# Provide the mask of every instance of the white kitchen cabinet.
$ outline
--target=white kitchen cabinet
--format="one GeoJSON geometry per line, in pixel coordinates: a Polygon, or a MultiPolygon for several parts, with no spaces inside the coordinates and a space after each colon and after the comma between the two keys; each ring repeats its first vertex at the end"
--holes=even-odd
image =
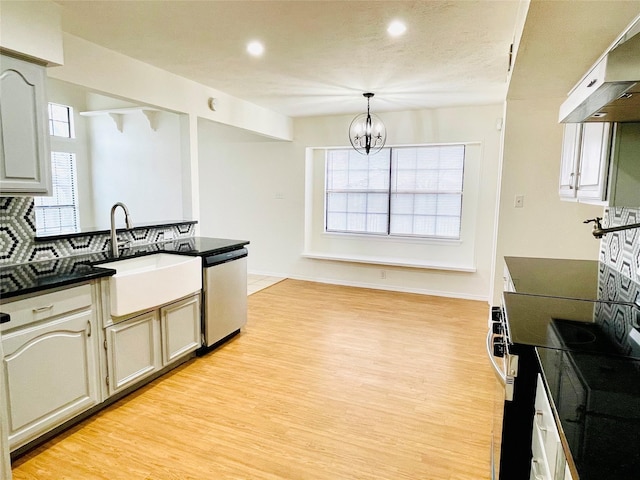
{"type": "Polygon", "coordinates": [[[112,325],[106,329],[106,341],[108,372],[107,383],[110,396],[136,383],[161,368],[160,339],[160,329],[157,309],[112,325]]]}
{"type": "Polygon", "coordinates": [[[568,123],[564,125],[564,131],[562,147],[561,165],[559,191],[560,197],[566,200],[576,200],[577,175],[579,166],[580,154],[580,142],[582,131],[582,125],[575,123],[568,123]]]}
{"type": "Polygon", "coordinates": [[[5,399],[7,411],[9,448],[14,450],[70,419],[100,402],[97,324],[91,301],[91,286],[84,286],[2,304],[2,311],[11,315],[12,321],[2,325],[2,346],[4,353],[1,382],[6,386],[5,399]]]}
{"type": "Polygon", "coordinates": [[[132,317],[118,319],[117,323],[112,323],[105,328],[108,373],[107,380],[108,393],[110,396],[138,383],[145,378],[194,351],[201,346],[201,318],[200,295],[197,291],[192,295],[160,307],[132,317]]]}
{"type": "Polygon", "coordinates": [[[560,199],[564,200],[577,201],[587,203],[604,204],[607,197],[607,191],[610,160],[610,152],[612,132],[611,123],[595,122],[581,124],[565,124],[562,151],[559,188],[560,199]]]}
{"type": "MultiPolygon", "coordinates": [[[[11,465],[9,452],[10,452],[8,437],[8,413],[6,407],[6,387],[4,382],[0,380],[0,480],[9,480],[11,477],[11,465]]],[[[2,334],[0,331],[0,379],[5,378],[4,365],[4,356],[1,338],[2,334]]]]}
{"type": "Polygon", "coordinates": [[[186,354],[194,351],[201,346],[201,315],[200,296],[198,294],[180,301],[175,302],[160,309],[161,322],[162,352],[163,366],[170,364],[186,354]]]}
{"type": "Polygon", "coordinates": [[[606,200],[607,186],[609,167],[609,160],[611,140],[611,123],[594,122],[583,124],[580,146],[580,158],[577,185],[577,199],[583,201],[602,202],[606,200]]]}
{"type": "Polygon", "coordinates": [[[640,207],[640,123],[611,123],[589,122],[584,124],[565,124],[562,151],[559,188],[560,199],[607,206],[640,207]]]}
{"type": "Polygon", "coordinates": [[[48,127],[48,116],[46,92],[46,74],[45,67],[4,55],[0,55],[0,194],[5,195],[51,195],[51,166],[48,127]]]}
{"type": "Polygon", "coordinates": [[[538,374],[535,402],[535,408],[532,437],[532,464],[530,480],[563,480],[566,466],[566,461],[555,420],[542,378],[538,374]]]}

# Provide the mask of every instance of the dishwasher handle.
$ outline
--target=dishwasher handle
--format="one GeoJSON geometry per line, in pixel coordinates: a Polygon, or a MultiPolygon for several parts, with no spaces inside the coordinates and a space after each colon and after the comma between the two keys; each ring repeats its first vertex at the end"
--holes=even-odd
{"type": "Polygon", "coordinates": [[[228,252],[206,256],[203,259],[203,268],[207,268],[243,258],[248,256],[248,251],[245,247],[228,252]]]}

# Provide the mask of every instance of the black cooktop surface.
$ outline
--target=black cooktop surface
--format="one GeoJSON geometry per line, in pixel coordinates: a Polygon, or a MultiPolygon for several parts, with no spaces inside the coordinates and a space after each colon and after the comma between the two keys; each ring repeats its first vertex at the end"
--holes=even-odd
{"type": "Polygon", "coordinates": [[[528,345],[575,352],[610,355],[640,359],[639,331],[634,327],[640,324],[640,307],[632,304],[549,297],[504,292],[504,311],[507,323],[508,335],[511,344],[528,345]]]}

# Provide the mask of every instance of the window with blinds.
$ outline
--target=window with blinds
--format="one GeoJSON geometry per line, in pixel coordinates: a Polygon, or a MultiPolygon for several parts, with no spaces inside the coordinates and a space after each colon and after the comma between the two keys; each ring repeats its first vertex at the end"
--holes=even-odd
{"type": "Polygon", "coordinates": [[[77,203],[77,186],[76,175],[75,154],[66,152],[52,152],[52,197],[34,197],[36,222],[36,229],[39,235],[74,233],[79,231],[79,227],[77,203]]]}
{"type": "Polygon", "coordinates": [[[432,238],[459,239],[461,224],[465,145],[434,145],[430,146],[385,148],[373,156],[364,156],[351,149],[345,150],[328,150],[326,160],[326,175],[325,232],[334,232],[432,238]]]}
{"type": "MultiPolygon", "coordinates": [[[[74,233],[79,232],[79,221],[76,164],[76,154],[66,151],[53,151],[51,155],[52,197],[34,197],[36,228],[38,235],[44,235],[74,233]]],[[[49,103],[48,106],[50,134],[52,138],[52,147],[58,136],[64,138],[61,145],[55,144],[59,147],[74,149],[73,107],[64,105],[49,103]]]]}

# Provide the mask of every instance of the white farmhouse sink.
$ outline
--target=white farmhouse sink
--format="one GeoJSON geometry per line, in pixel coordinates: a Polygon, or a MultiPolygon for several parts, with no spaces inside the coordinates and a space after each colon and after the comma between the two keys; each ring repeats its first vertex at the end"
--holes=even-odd
{"type": "Polygon", "coordinates": [[[103,267],[114,269],[117,273],[110,278],[110,301],[111,315],[118,317],[159,306],[178,299],[200,290],[202,286],[202,273],[201,258],[162,253],[140,257],[125,259],[97,265],[103,267]]]}

